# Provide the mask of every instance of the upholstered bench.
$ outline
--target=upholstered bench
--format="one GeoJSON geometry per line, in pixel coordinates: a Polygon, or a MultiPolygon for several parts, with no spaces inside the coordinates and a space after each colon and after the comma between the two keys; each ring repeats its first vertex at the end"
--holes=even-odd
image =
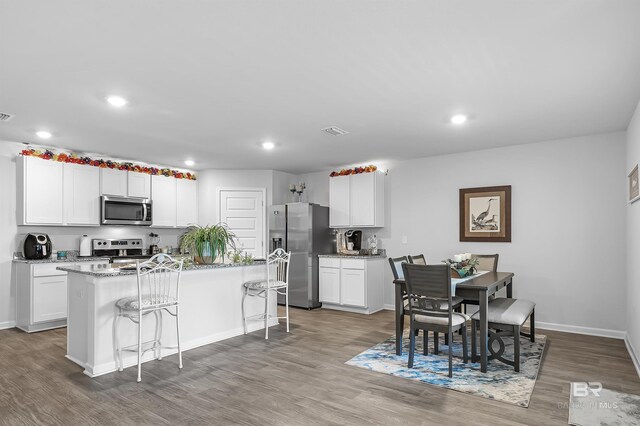
{"type": "MultiPolygon", "coordinates": [[[[487,314],[489,333],[488,350],[492,353],[487,359],[497,359],[509,365],[513,366],[516,372],[520,372],[520,342],[519,338],[521,334],[530,338],[531,342],[535,342],[535,303],[524,299],[502,298],[497,298],[489,302],[487,314]],[[506,359],[502,357],[505,348],[502,338],[500,338],[506,336],[514,336],[514,357],[513,361],[506,359]],[[530,318],[530,334],[521,333],[521,328],[528,318],[530,318]],[[493,347],[493,342],[498,342],[500,347],[497,352],[493,347]]],[[[471,317],[472,323],[472,362],[477,362],[476,335],[480,317],[478,311],[471,317]]]]}

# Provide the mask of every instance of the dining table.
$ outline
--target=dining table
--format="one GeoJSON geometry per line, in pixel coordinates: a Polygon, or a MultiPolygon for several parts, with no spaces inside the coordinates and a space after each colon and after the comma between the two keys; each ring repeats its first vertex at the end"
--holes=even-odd
{"type": "MultiPolygon", "coordinates": [[[[484,374],[487,370],[489,333],[487,317],[489,297],[501,289],[506,287],[507,298],[512,298],[512,290],[514,273],[508,272],[478,271],[478,273],[468,277],[456,279],[452,278],[452,290],[455,290],[455,295],[467,300],[472,300],[478,303],[480,315],[479,339],[480,345],[480,358],[481,370],[484,374]]],[[[402,355],[402,336],[404,329],[404,304],[406,292],[406,285],[404,279],[394,279],[395,291],[395,314],[396,336],[396,355],[402,355]]]]}

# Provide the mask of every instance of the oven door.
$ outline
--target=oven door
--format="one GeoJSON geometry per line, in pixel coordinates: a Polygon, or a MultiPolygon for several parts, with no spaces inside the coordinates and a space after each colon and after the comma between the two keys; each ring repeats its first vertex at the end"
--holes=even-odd
{"type": "Polygon", "coordinates": [[[107,225],[134,225],[149,226],[152,224],[151,209],[151,201],[147,199],[105,196],[101,196],[101,223],[107,225]]]}

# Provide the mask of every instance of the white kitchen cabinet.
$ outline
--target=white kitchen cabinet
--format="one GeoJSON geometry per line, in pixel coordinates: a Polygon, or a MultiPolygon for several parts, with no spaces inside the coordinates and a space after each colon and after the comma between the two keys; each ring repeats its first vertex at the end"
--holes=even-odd
{"type": "Polygon", "coordinates": [[[319,267],[319,298],[320,302],[327,303],[340,304],[340,269],[331,267],[319,267]]]}
{"type": "MultiPolygon", "coordinates": [[[[16,324],[18,328],[28,332],[39,331],[66,326],[68,304],[67,283],[67,273],[56,268],[76,264],[72,262],[37,263],[17,262],[14,269],[16,290],[16,324]]],[[[90,264],[104,264],[108,260],[88,262],[90,264]]]]}
{"type": "Polygon", "coordinates": [[[320,257],[319,266],[319,288],[320,300],[325,308],[361,313],[370,314],[383,309],[384,257],[361,258],[357,259],[345,257],[320,257]]]}
{"type": "Polygon", "coordinates": [[[100,194],[103,195],[125,197],[127,196],[127,172],[115,169],[102,168],[100,171],[100,194]]]}
{"type": "Polygon", "coordinates": [[[63,211],[63,163],[26,156],[22,156],[17,159],[17,219],[18,225],[63,225],[63,211]]]}
{"type": "Polygon", "coordinates": [[[177,203],[177,227],[186,227],[198,222],[197,184],[197,181],[185,179],[176,179],[177,203]]]}
{"type": "Polygon", "coordinates": [[[152,178],[152,206],[153,212],[152,214],[154,227],[176,227],[177,223],[177,190],[176,179],[172,177],[167,177],[155,174],[152,178]]]}
{"type": "Polygon", "coordinates": [[[144,173],[105,168],[100,170],[101,175],[100,188],[101,195],[107,195],[124,197],[151,198],[151,175],[144,173]]]}
{"type": "Polygon", "coordinates": [[[64,185],[64,224],[72,226],[86,226],[91,225],[98,226],[100,223],[100,193],[99,189],[100,185],[100,174],[98,168],[69,163],[64,163],[64,175],[63,179],[64,185]]]}
{"type": "Polygon", "coordinates": [[[350,224],[350,176],[337,176],[329,178],[329,190],[330,198],[329,202],[330,208],[330,227],[348,227],[350,224]]]}
{"type": "Polygon", "coordinates": [[[385,175],[378,172],[373,172],[354,175],[331,177],[329,186],[330,194],[330,227],[336,228],[355,227],[384,227],[384,183],[385,175]]]}
{"type": "Polygon", "coordinates": [[[127,196],[132,197],[144,198],[149,199],[151,196],[151,175],[144,173],[129,171],[127,171],[127,196]]]}

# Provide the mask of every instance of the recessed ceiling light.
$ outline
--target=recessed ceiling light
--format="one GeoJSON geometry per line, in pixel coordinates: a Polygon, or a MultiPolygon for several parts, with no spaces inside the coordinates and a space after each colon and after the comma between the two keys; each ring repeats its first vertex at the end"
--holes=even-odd
{"type": "Polygon", "coordinates": [[[264,142],[263,144],[262,142],[262,147],[266,150],[272,150],[275,146],[276,145],[272,142],[264,142]]]}
{"type": "Polygon", "coordinates": [[[107,102],[113,106],[117,107],[121,107],[125,106],[128,102],[126,99],[119,96],[110,96],[106,98],[107,102]]]}
{"type": "Polygon", "coordinates": [[[184,163],[187,166],[192,166],[196,163],[192,160],[185,160],[184,163]]]}
{"type": "Polygon", "coordinates": [[[452,116],[450,120],[452,124],[460,125],[465,123],[467,120],[467,116],[462,114],[458,114],[453,116],[452,116]]]}
{"type": "Polygon", "coordinates": [[[46,131],[40,131],[36,132],[36,134],[37,136],[43,139],[47,139],[51,138],[52,134],[50,132],[46,131]]]}

